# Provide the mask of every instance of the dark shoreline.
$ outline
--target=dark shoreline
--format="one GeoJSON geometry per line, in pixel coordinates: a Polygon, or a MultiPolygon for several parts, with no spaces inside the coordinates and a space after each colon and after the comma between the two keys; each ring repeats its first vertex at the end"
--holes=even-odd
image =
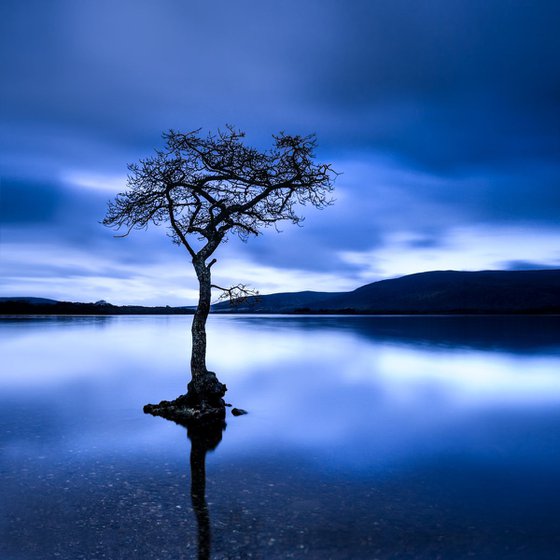
{"type": "MultiPolygon", "coordinates": [[[[511,316],[560,317],[560,309],[552,309],[550,310],[532,310],[526,311],[504,310],[498,312],[483,310],[420,311],[398,311],[382,310],[378,311],[346,310],[295,311],[291,312],[281,311],[213,311],[210,315],[278,316],[334,316],[409,317],[435,317],[454,316],[487,317],[511,316]]],[[[45,309],[40,306],[36,306],[32,309],[7,309],[0,305],[0,318],[5,318],[21,316],[126,316],[179,315],[188,316],[193,315],[193,311],[189,310],[158,308],[136,308],[132,310],[113,308],[109,310],[63,309],[45,309]]]]}
{"type": "Polygon", "coordinates": [[[194,310],[182,308],[175,308],[166,306],[154,307],[132,306],[116,306],[109,304],[79,303],[67,302],[56,302],[44,304],[36,304],[24,301],[10,300],[0,302],[0,315],[110,315],[192,315],[194,310]]]}

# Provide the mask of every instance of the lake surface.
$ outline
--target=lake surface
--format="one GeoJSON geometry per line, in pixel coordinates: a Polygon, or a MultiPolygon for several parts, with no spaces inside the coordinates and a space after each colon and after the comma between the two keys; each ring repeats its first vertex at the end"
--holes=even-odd
{"type": "Polygon", "coordinates": [[[229,417],[220,443],[205,456],[206,503],[200,493],[204,454],[197,459],[184,427],[142,413],[142,405],[183,394],[188,378],[190,316],[124,316],[118,317],[34,317],[1,319],[0,432],[0,559],[175,559],[200,558],[425,559],[560,559],[560,317],[293,317],[210,316],[208,365],[228,387],[227,402],[249,411],[247,416],[229,417]],[[194,511],[191,493],[191,468],[199,492],[194,511]]]}

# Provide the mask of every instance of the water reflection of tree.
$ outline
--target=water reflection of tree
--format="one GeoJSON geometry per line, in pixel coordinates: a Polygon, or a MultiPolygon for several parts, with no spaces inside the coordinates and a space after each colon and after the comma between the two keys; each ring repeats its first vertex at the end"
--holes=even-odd
{"type": "Polygon", "coordinates": [[[191,478],[191,501],[198,527],[198,560],[210,559],[211,537],[209,513],[205,495],[206,485],[206,455],[209,451],[213,451],[221,443],[223,432],[226,428],[225,415],[225,410],[220,411],[220,415],[213,414],[209,415],[195,415],[185,414],[181,406],[176,406],[178,400],[173,403],[164,400],[158,405],[148,405],[144,408],[144,412],[156,416],[160,416],[181,426],[186,428],[188,437],[191,442],[190,462],[191,478]]]}
{"type": "Polygon", "coordinates": [[[191,442],[190,462],[191,478],[191,500],[197,523],[198,531],[198,560],[206,560],[210,559],[211,541],[211,534],[209,512],[206,497],[206,475],[205,462],[207,452],[215,449],[221,441],[223,432],[226,426],[225,421],[221,420],[212,423],[203,425],[195,424],[189,424],[185,425],[188,437],[191,442]]]}
{"type": "Polygon", "coordinates": [[[214,419],[211,423],[183,422],[175,418],[174,422],[186,428],[188,437],[191,442],[191,454],[190,458],[191,474],[191,501],[195,516],[198,532],[198,560],[209,560],[211,545],[210,516],[206,499],[206,454],[216,448],[222,440],[222,435],[226,427],[224,419],[214,419]]]}

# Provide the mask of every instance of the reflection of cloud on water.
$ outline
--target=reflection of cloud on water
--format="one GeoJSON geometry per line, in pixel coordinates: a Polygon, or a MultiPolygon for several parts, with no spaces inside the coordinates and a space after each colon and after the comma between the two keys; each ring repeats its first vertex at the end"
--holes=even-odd
{"type": "MultiPolygon", "coordinates": [[[[560,357],[553,351],[507,352],[503,344],[497,352],[474,345],[435,344],[441,330],[432,329],[430,344],[415,338],[423,322],[409,328],[405,320],[334,318],[272,318],[215,316],[210,319],[208,363],[228,386],[227,401],[250,411],[249,416],[232,420],[227,441],[222,444],[220,458],[280,451],[291,456],[315,457],[329,465],[386,465],[416,457],[418,453],[437,454],[463,444],[475,425],[491,438],[513,441],[508,432],[514,420],[527,417],[527,424],[546,420],[560,401],[560,357]]],[[[184,391],[188,375],[188,317],[117,317],[105,322],[102,329],[84,320],[64,322],[64,329],[50,323],[44,328],[11,330],[1,349],[7,365],[1,382],[0,424],[12,428],[10,443],[16,449],[35,449],[48,443],[45,453],[53,453],[53,445],[60,446],[59,453],[82,453],[86,455],[125,453],[129,456],[175,448],[176,432],[156,419],[142,417],[143,404],[175,396],[184,391]]],[[[472,453],[483,452],[473,444],[472,453]]]]}
{"type": "MultiPolygon", "coordinates": [[[[230,387],[234,389],[245,378],[254,387],[263,386],[264,380],[256,379],[267,374],[273,378],[280,369],[282,379],[290,378],[299,395],[308,387],[313,394],[324,384],[339,385],[337,396],[349,385],[366,384],[388,399],[411,406],[415,401],[430,400],[437,394],[440,401],[444,400],[455,406],[486,406],[488,402],[516,404],[531,404],[535,402],[556,402],[560,400],[560,356],[552,354],[526,354],[516,355],[456,347],[400,343],[395,345],[386,339],[365,338],[348,329],[322,329],[315,322],[311,328],[283,328],[281,324],[285,319],[279,318],[280,327],[276,329],[270,319],[264,319],[262,327],[258,318],[252,318],[253,325],[250,330],[239,329],[239,321],[221,318],[220,335],[211,339],[211,360],[217,370],[225,372],[230,376],[230,387]],[[314,372],[320,372],[320,381],[315,378],[314,372]]],[[[289,401],[295,396],[287,387],[281,394],[289,401]]]]}
{"type": "Polygon", "coordinates": [[[5,389],[16,388],[27,385],[31,390],[76,382],[88,383],[91,379],[110,378],[125,378],[123,384],[132,386],[130,376],[133,371],[136,378],[154,376],[154,364],[162,373],[184,369],[187,359],[187,344],[191,317],[150,316],[149,318],[141,316],[79,317],[53,317],[27,318],[23,321],[0,321],[1,335],[0,350],[7,359],[3,362],[0,377],[0,388],[5,389]]]}
{"type": "Polygon", "coordinates": [[[345,316],[341,315],[307,316],[280,315],[272,316],[257,316],[244,315],[233,317],[212,317],[213,322],[221,321],[220,328],[227,325],[226,320],[253,332],[267,331],[271,334],[297,333],[300,335],[311,332],[317,334],[333,332],[339,337],[344,333],[367,339],[370,343],[428,348],[432,347],[463,351],[472,349],[498,353],[521,354],[549,354],[560,355],[560,319],[556,316],[478,316],[474,315],[458,316],[453,315],[379,316],[345,316]]]}
{"type": "Polygon", "coordinates": [[[393,387],[396,393],[404,396],[409,400],[415,398],[416,390],[424,385],[436,386],[442,389],[455,406],[485,406],[490,400],[496,403],[529,405],[540,402],[560,402],[560,359],[552,357],[522,357],[494,356],[487,353],[473,352],[462,354],[451,352],[442,353],[401,350],[382,352],[379,358],[379,372],[383,378],[384,385],[393,387]]]}

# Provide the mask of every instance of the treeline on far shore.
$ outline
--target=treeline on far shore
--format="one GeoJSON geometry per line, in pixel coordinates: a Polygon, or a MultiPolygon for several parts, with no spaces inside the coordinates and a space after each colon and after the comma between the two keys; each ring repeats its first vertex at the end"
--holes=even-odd
{"type": "Polygon", "coordinates": [[[164,306],[155,307],[133,306],[117,306],[110,304],[62,302],[44,303],[32,303],[27,301],[8,300],[0,302],[0,315],[136,315],[167,315],[171,314],[184,315],[194,314],[194,310],[189,308],[164,306]]]}

